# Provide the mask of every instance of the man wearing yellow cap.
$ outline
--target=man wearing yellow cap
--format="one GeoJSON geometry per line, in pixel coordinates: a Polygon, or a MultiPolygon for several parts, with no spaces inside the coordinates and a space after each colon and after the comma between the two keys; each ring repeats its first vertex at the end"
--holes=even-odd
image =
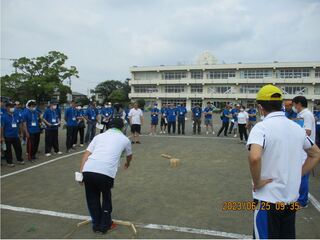
{"type": "Polygon", "coordinates": [[[257,95],[257,101],[259,110],[264,119],[263,121],[256,124],[251,131],[247,142],[247,146],[249,150],[249,162],[253,185],[253,196],[256,207],[254,213],[254,238],[295,238],[295,213],[299,206],[296,201],[298,200],[301,176],[313,169],[320,160],[320,150],[306,134],[304,130],[297,124],[286,117],[282,110],[282,93],[280,89],[272,85],[266,85],[260,89],[257,95]],[[303,165],[301,157],[304,150],[309,156],[303,165]]]}

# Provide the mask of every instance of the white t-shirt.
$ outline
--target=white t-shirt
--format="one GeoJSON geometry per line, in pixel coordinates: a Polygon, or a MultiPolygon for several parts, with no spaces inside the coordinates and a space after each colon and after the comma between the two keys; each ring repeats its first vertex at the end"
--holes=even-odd
{"type": "Polygon", "coordinates": [[[315,123],[315,119],[312,113],[309,109],[306,108],[299,113],[298,112],[297,118],[303,118],[304,120],[304,129],[309,130],[311,130],[311,134],[310,137],[315,143],[316,128],[315,123]]]}
{"type": "Polygon", "coordinates": [[[131,119],[131,124],[136,124],[141,125],[141,118],[143,115],[143,114],[142,110],[138,108],[139,109],[132,108],[129,113],[128,116],[131,117],[132,121],[131,119]]]}
{"type": "Polygon", "coordinates": [[[246,124],[248,119],[249,119],[249,116],[247,112],[245,111],[241,112],[239,112],[237,118],[238,116],[238,124],[246,124]]]}
{"type": "Polygon", "coordinates": [[[304,129],[294,122],[286,118],[284,112],[274,112],[267,115],[262,122],[260,122],[254,126],[250,133],[247,143],[248,148],[252,144],[257,144],[263,147],[263,151],[261,163],[261,179],[272,179],[272,182],[253,192],[253,197],[256,199],[273,203],[280,202],[290,203],[296,201],[299,195],[299,190],[301,179],[303,161],[301,156],[305,149],[312,148],[313,142],[306,134],[304,129]]]}
{"type": "Polygon", "coordinates": [[[126,155],[128,156],[132,154],[131,143],[129,139],[119,130],[115,129],[110,129],[103,133],[98,135],[92,140],[87,149],[91,154],[88,158],[84,165],[83,172],[91,172],[103,174],[108,176],[112,178],[115,178],[118,168],[120,165],[120,158],[123,151],[126,150],[126,155]]]}

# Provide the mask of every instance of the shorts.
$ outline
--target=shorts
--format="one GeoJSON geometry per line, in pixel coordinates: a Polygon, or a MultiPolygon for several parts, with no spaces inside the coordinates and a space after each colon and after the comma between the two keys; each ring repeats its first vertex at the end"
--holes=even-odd
{"type": "Polygon", "coordinates": [[[212,119],[208,119],[206,117],[204,123],[205,121],[205,125],[212,125],[212,121],[213,123],[212,119]]]}
{"type": "Polygon", "coordinates": [[[160,121],[161,128],[163,126],[167,126],[167,124],[164,118],[161,118],[161,123],[160,121]]]}
{"type": "Polygon", "coordinates": [[[151,125],[158,125],[158,119],[154,119],[156,120],[151,120],[151,125]]]}
{"type": "Polygon", "coordinates": [[[137,133],[141,134],[141,125],[139,124],[132,124],[131,127],[131,132],[133,133],[137,133]]]}

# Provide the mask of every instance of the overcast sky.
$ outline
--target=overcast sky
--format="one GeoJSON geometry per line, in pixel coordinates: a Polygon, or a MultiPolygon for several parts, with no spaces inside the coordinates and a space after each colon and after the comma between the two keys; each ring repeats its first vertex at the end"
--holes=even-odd
{"type": "MultiPolygon", "coordinates": [[[[67,65],[74,65],[79,69],[80,79],[74,79],[72,89],[86,94],[87,90],[102,81],[110,79],[123,80],[130,76],[129,67],[135,65],[141,66],[160,65],[173,65],[179,63],[193,63],[199,54],[205,51],[209,51],[215,55],[219,62],[223,61],[227,63],[238,62],[303,61],[320,61],[320,0],[203,0],[56,0],[1,0],[1,58],[34,57],[44,55],[52,50],[61,51],[69,57],[67,65]]],[[[13,72],[9,62],[1,59],[1,75],[13,72]]]]}

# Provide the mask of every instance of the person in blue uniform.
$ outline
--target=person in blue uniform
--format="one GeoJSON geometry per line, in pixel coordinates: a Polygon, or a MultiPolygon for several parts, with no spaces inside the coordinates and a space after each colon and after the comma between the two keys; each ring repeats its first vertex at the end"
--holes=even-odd
{"type": "Polygon", "coordinates": [[[249,115],[249,121],[248,130],[250,133],[250,131],[255,124],[256,124],[257,120],[257,111],[252,105],[248,111],[247,111],[249,115]]]}
{"type": "Polygon", "coordinates": [[[47,157],[51,156],[51,149],[53,148],[54,152],[57,154],[61,154],[63,153],[59,150],[58,131],[61,121],[57,109],[57,104],[55,101],[51,101],[50,106],[48,109],[46,109],[43,115],[43,121],[46,125],[45,134],[45,154],[47,157]]]}
{"type": "MultiPolygon", "coordinates": [[[[18,116],[20,123],[24,122],[23,121],[23,111],[21,103],[18,101],[17,101],[13,104],[15,105],[14,107],[15,111],[14,109],[14,114],[18,116]]],[[[23,131],[23,124],[19,124],[19,134],[21,139],[22,137],[22,144],[25,145],[25,141],[26,139],[25,135],[23,131]]]]}
{"type": "Polygon", "coordinates": [[[233,108],[232,108],[230,112],[232,116],[231,123],[230,125],[228,134],[231,134],[233,129],[234,132],[234,137],[237,137],[238,120],[238,116],[237,118],[239,111],[240,113],[240,105],[238,104],[233,108]]]}
{"type": "Polygon", "coordinates": [[[168,110],[167,108],[166,113],[168,124],[168,134],[171,134],[171,130],[172,128],[172,133],[175,134],[176,130],[176,122],[177,112],[178,114],[177,110],[173,104],[170,104],[168,110]]]}
{"type": "Polygon", "coordinates": [[[96,107],[96,103],[94,102],[92,102],[88,108],[85,113],[85,117],[87,121],[87,129],[85,137],[85,143],[87,143],[91,142],[94,137],[96,133],[96,125],[98,118],[98,111],[96,107]]]}
{"type": "Polygon", "coordinates": [[[319,148],[320,146],[320,110],[316,111],[315,110],[314,117],[315,115],[316,129],[316,143],[318,146],[319,148]]]}
{"type": "Polygon", "coordinates": [[[160,111],[161,113],[160,128],[160,134],[164,133],[165,134],[167,126],[167,115],[166,113],[168,108],[166,104],[162,104],[162,107],[160,111]]]}
{"type": "Polygon", "coordinates": [[[18,164],[24,164],[24,162],[22,158],[22,151],[21,144],[19,136],[19,128],[20,122],[18,114],[14,114],[14,104],[10,102],[6,104],[6,111],[1,117],[1,141],[6,143],[6,145],[5,158],[9,167],[14,167],[13,161],[12,150],[12,146],[14,149],[15,153],[18,164]]]}
{"type": "Polygon", "coordinates": [[[70,107],[65,110],[65,114],[64,119],[65,119],[67,132],[66,143],[67,152],[69,152],[75,147],[73,147],[77,133],[78,125],[77,117],[76,105],[75,101],[72,101],[70,107]]]}
{"type": "Polygon", "coordinates": [[[213,109],[212,104],[211,102],[207,102],[207,106],[204,110],[203,112],[204,114],[206,130],[206,133],[208,136],[209,132],[209,126],[211,129],[212,134],[216,134],[215,133],[213,129],[213,109]]]}
{"type": "Polygon", "coordinates": [[[227,136],[227,132],[229,127],[229,122],[232,117],[232,113],[231,115],[230,110],[231,106],[230,105],[226,105],[226,106],[222,112],[220,117],[222,122],[222,125],[217,135],[219,137],[222,132],[223,131],[224,131],[224,135],[225,137],[227,136]]]}
{"type": "Polygon", "coordinates": [[[284,103],[285,110],[285,114],[287,118],[292,119],[293,119],[297,118],[297,114],[294,110],[293,112],[293,105],[292,100],[286,100],[284,103]]]}
{"type": "Polygon", "coordinates": [[[85,125],[84,110],[83,110],[81,105],[79,103],[76,108],[77,116],[77,123],[78,121],[77,129],[77,133],[74,140],[74,144],[72,145],[76,145],[77,144],[78,136],[79,134],[80,147],[83,147],[84,145],[84,133],[85,125]]]}
{"type": "Polygon", "coordinates": [[[114,113],[114,109],[112,108],[112,104],[113,103],[109,102],[104,106],[104,109],[103,107],[100,114],[101,116],[101,124],[105,125],[104,126],[103,130],[102,128],[100,132],[100,133],[104,132],[105,128],[107,131],[109,127],[108,126],[109,122],[112,118],[114,113]]]}
{"type": "Polygon", "coordinates": [[[184,136],[185,132],[185,119],[187,112],[187,110],[183,103],[180,106],[179,104],[177,108],[178,116],[178,134],[181,134],[181,132],[184,136]]]}
{"type": "Polygon", "coordinates": [[[26,135],[27,139],[27,143],[28,161],[32,161],[36,159],[36,154],[38,151],[39,144],[40,140],[40,118],[39,114],[36,109],[36,103],[33,99],[27,102],[27,107],[24,111],[23,118],[24,131],[26,135]]]}
{"type": "Polygon", "coordinates": [[[150,135],[156,135],[156,128],[159,122],[159,113],[160,111],[157,106],[158,106],[157,103],[154,103],[154,105],[150,112],[151,116],[151,128],[150,135]]]}
{"type": "Polygon", "coordinates": [[[194,108],[192,110],[193,129],[193,134],[196,134],[196,132],[199,134],[201,134],[201,122],[202,110],[199,104],[196,104],[194,108]]]}

